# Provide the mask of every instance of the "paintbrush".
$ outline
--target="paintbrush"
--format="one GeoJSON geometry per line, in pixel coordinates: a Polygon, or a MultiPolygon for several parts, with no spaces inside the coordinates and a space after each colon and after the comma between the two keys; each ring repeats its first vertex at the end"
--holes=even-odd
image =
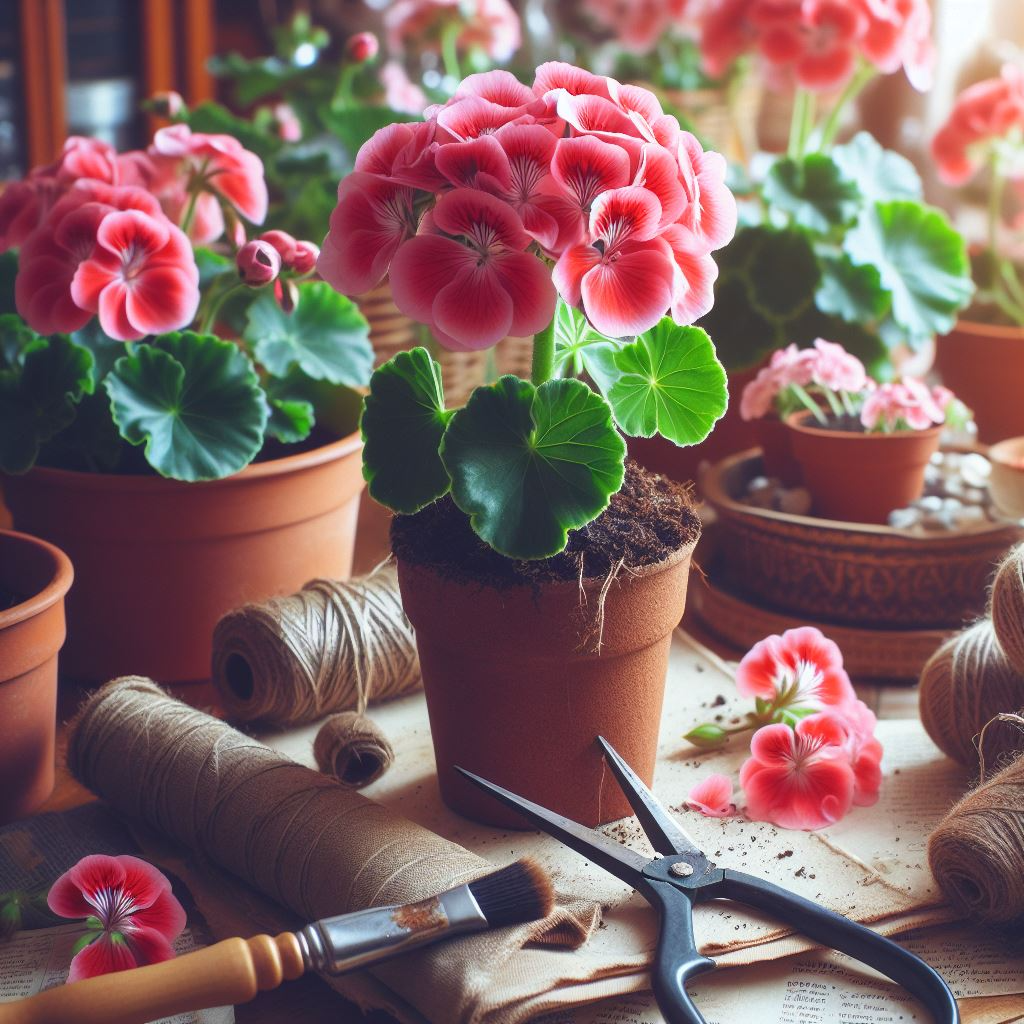
{"type": "Polygon", "coordinates": [[[380,962],[414,949],[449,937],[541,919],[553,910],[553,890],[548,876],[538,864],[527,857],[489,875],[415,903],[371,909],[316,921],[293,933],[228,939],[166,962],[84,980],[45,991],[27,999],[0,1005],[0,1024],[140,1024],[187,1011],[238,1004],[312,970],[336,975],[380,962]]]}

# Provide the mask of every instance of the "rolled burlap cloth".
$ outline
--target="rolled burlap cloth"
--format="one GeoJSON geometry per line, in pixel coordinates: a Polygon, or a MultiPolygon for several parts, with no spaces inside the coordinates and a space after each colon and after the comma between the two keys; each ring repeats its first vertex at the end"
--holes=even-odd
{"type": "MultiPolygon", "coordinates": [[[[230,726],[167,695],[149,679],[128,677],[109,683],[91,696],[69,727],[67,762],[74,776],[116,810],[155,829],[231,873],[306,920],[426,897],[480,876],[492,868],[487,861],[401,817],[319,773],[292,762],[230,726]]],[[[598,906],[587,901],[562,901],[545,921],[468,936],[430,947],[372,969],[372,976],[430,1024],[518,1024],[533,1013],[538,1000],[557,1007],[559,986],[589,979],[592,965],[565,952],[582,944],[598,924],[598,906]],[[536,942],[551,950],[524,948],[536,942]]],[[[344,992],[344,978],[331,981],[344,992]]]]}

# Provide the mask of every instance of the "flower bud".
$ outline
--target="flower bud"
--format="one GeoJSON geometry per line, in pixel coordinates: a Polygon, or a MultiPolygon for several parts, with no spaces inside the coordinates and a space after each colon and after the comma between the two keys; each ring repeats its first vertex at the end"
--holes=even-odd
{"type": "Polygon", "coordinates": [[[693,729],[683,737],[695,746],[707,749],[715,748],[723,744],[728,737],[724,729],[712,723],[706,723],[693,729]]]}
{"type": "Polygon", "coordinates": [[[295,280],[290,278],[279,278],[274,285],[274,295],[282,311],[290,315],[298,305],[299,297],[298,289],[295,280]]]}
{"type": "Polygon", "coordinates": [[[349,37],[346,46],[346,54],[349,59],[358,63],[363,63],[374,59],[379,51],[379,43],[377,37],[371,32],[361,32],[349,37]]]}
{"type": "Polygon", "coordinates": [[[302,125],[293,108],[288,103],[279,103],[274,106],[272,111],[278,135],[283,141],[293,143],[301,141],[302,137],[302,125]]]}
{"type": "Polygon", "coordinates": [[[305,275],[312,272],[316,266],[320,251],[318,246],[308,241],[300,240],[295,243],[295,250],[290,264],[291,270],[300,275],[305,275]]]}
{"type": "Polygon", "coordinates": [[[187,111],[183,98],[178,92],[172,90],[155,93],[151,98],[150,104],[154,113],[161,117],[172,119],[176,118],[187,111]]]}
{"type": "Polygon", "coordinates": [[[271,244],[262,240],[252,240],[241,247],[236,256],[236,263],[240,277],[245,284],[251,287],[261,287],[276,279],[281,269],[281,258],[276,248],[271,244]]]}
{"type": "Polygon", "coordinates": [[[291,268],[296,251],[296,239],[288,233],[281,230],[274,229],[262,233],[259,237],[260,240],[268,243],[275,248],[279,255],[284,268],[291,268]]]}

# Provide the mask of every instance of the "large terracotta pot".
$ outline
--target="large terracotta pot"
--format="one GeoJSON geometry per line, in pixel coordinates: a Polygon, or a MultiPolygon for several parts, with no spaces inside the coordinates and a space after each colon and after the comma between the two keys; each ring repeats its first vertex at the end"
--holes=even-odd
{"type": "Polygon", "coordinates": [[[8,531],[0,531],[0,781],[0,825],[28,814],[48,797],[54,786],[57,677],[57,655],[65,639],[64,599],[74,577],[71,562],[61,550],[36,538],[8,531]]]}
{"type": "Polygon", "coordinates": [[[629,804],[607,774],[595,738],[606,737],[648,784],[653,777],[671,636],[684,610],[693,542],[658,564],[619,576],[606,592],[602,632],[595,627],[603,579],[566,581],[547,585],[498,588],[482,583],[454,582],[429,568],[399,560],[399,578],[405,610],[415,628],[442,797],[450,807],[472,819],[504,827],[526,828],[524,820],[455,773],[456,764],[590,826],[630,815],[629,804]]]}
{"type": "Polygon", "coordinates": [[[5,498],[18,528],[54,542],[69,553],[77,569],[78,583],[68,602],[69,636],[61,669],[70,678],[94,683],[123,674],[148,675],[162,682],[191,682],[209,678],[213,626],[225,612],[243,603],[297,590],[313,576],[344,578],[350,574],[361,486],[361,440],[356,432],[336,442],[302,453],[255,464],[224,480],[190,484],[155,477],[92,474],[37,467],[24,476],[4,480],[5,498]]]}
{"type": "Polygon", "coordinates": [[[804,483],[812,495],[814,514],[827,519],[851,522],[884,524],[893,510],[907,506],[921,495],[926,467],[938,447],[942,426],[922,430],[909,430],[886,434],[824,429],[813,425],[811,412],[796,412],[787,419],[794,455],[800,466],[804,483]]]}
{"type": "Polygon", "coordinates": [[[950,334],[937,340],[935,364],[944,382],[974,413],[980,441],[990,444],[1012,437],[1024,435],[1024,399],[1021,394],[1024,383],[1024,328],[992,325],[961,320],[950,334]]]}

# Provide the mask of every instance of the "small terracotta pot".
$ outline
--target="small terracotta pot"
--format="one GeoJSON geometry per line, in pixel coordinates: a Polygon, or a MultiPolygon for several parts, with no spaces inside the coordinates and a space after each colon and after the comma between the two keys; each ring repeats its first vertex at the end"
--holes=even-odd
{"type": "Polygon", "coordinates": [[[790,431],[786,424],[775,416],[771,416],[756,420],[756,436],[762,451],[762,468],[765,476],[778,479],[785,487],[793,487],[799,485],[802,480],[801,469],[793,454],[790,431]]]}
{"type": "Polygon", "coordinates": [[[804,483],[812,495],[815,514],[830,520],[884,524],[893,510],[904,507],[918,498],[922,492],[925,472],[931,456],[938,448],[942,427],[885,434],[832,430],[815,427],[810,411],[800,411],[787,418],[794,455],[800,466],[804,483]]]}
{"type": "Polygon", "coordinates": [[[994,504],[1003,515],[1016,519],[1024,519],[1024,436],[1004,440],[990,448],[988,454],[991,464],[990,490],[994,504]]]}
{"type": "Polygon", "coordinates": [[[165,683],[192,682],[209,678],[212,630],[222,615],[240,604],[294,591],[313,577],[345,578],[350,575],[359,498],[362,487],[360,437],[357,433],[307,452],[251,465],[232,477],[210,482],[184,483],[158,477],[93,474],[37,467],[24,476],[4,479],[5,498],[18,528],[54,542],[69,553],[77,569],[78,583],[68,602],[69,642],[61,663],[64,674],[77,681],[98,682],[123,674],[147,675],[165,683]]]}
{"type": "Polygon", "coordinates": [[[0,531],[0,594],[23,598],[11,607],[0,606],[0,781],[0,824],[29,814],[50,795],[54,784],[57,680],[57,656],[65,638],[64,598],[73,580],[72,562],[61,550],[36,538],[9,531],[0,531]]]}
{"type": "Polygon", "coordinates": [[[990,444],[1009,438],[1024,435],[1024,401],[1021,394],[1021,385],[1024,380],[1024,328],[992,325],[961,320],[950,334],[937,340],[935,364],[945,384],[973,411],[980,441],[990,444]]]}
{"type": "Polygon", "coordinates": [[[415,628],[442,798],[455,811],[483,823],[513,828],[528,827],[522,819],[454,772],[457,764],[591,827],[630,814],[630,807],[607,771],[595,741],[599,734],[608,739],[648,784],[653,777],[671,636],[683,614],[693,542],[661,563],[619,576],[606,593],[602,633],[595,622],[603,580],[576,581],[498,589],[485,584],[455,582],[426,567],[399,561],[399,578],[405,610],[415,628]]]}

